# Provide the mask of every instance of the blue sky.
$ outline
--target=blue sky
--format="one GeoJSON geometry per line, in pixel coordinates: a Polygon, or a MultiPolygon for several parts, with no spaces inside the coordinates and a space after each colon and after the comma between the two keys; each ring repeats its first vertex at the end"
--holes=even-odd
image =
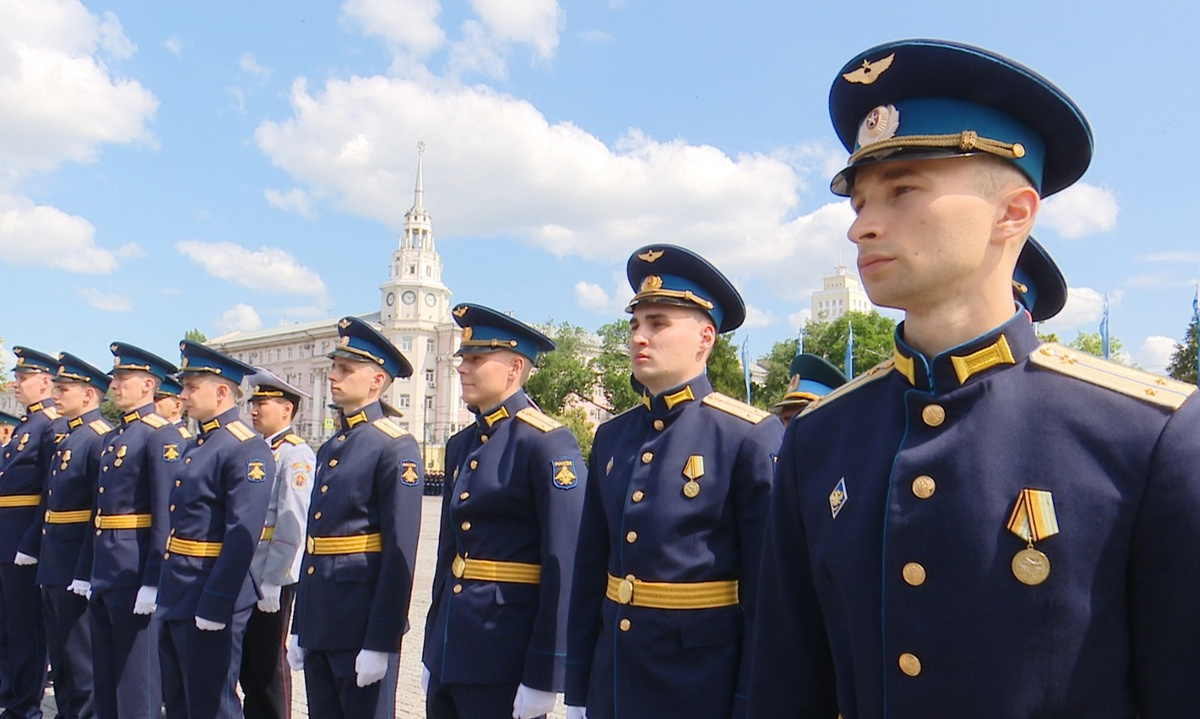
{"type": "Polygon", "coordinates": [[[1142,367],[1161,371],[1187,324],[1200,268],[1200,245],[1186,213],[1200,195],[1196,168],[1200,102],[1191,67],[1198,10],[1176,3],[1010,3],[988,10],[955,3],[637,2],[633,0],[581,3],[540,0],[153,3],[0,0],[0,338],[47,351],[68,350],[104,365],[110,340],[130,341],[173,358],[176,341],[192,326],[210,335],[373,310],[412,193],[418,141],[425,141],[425,193],[453,299],[490,304],[530,321],[569,321],[591,330],[618,317],[629,294],[622,268],[631,249],[653,242],[681,243],[704,253],[736,281],[751,308],[746,328],[754,355],[797,332],[822,275],[855,255],[844,235],[852,214],[826,187],[845,157],[828,123],[828,87],[842,63],[866,47],[901,37],[939,37],[982,45],[1032,66],[1072,95],[1093,123],[1097,153],[1082,183],[1045,203],[1035,232],[1062,266],[1072,290],[1067,309],[1046,327],[1066,339],[1096,328],[1107,293],[1113,333],[1142,367]]]}

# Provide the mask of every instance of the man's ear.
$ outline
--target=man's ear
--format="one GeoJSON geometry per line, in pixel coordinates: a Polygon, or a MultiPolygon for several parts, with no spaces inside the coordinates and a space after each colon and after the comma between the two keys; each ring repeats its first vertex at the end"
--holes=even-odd
{"type": "Polygon", "coordinates": [[[1035,189],[1027,185],[1008,190],[1003,196],[997,208],[996,225],[997,235],[1006,240],[1013,237],[1025,238],[1031,233],[1040,205],[1040,197],[1035,189]]]}

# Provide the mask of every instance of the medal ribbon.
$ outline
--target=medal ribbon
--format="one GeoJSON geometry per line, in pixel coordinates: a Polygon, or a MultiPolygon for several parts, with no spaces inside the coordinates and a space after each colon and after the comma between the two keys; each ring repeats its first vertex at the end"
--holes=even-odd
{"type": "Polygon", "coordinates": [[[1025,488],[1021,492],[1006,526],[1008,530],[1030,543],[1048,538],[1060,532],[1054,505],[1052,493],[1048,491],[1025,488]]]}

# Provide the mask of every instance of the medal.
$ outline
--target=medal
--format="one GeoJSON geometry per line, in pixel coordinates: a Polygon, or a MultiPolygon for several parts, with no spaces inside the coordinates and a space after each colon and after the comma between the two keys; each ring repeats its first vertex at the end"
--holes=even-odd
{"type": "Polygon", "coordinates": [[[1031,546],[1016,553],[1012,560],[1011,566],[1014,576],[1022,583],[1031,586],[1035,586],[1044,582],[1050,574],[1050,563],[1048,557],[1040,551],[1035,549],[1031,546]]]}
{"type": "Polygon", "coordinates": [[[690,499],[695,498],[700,492],[700,486],[697,480],[704,475],[704,463],[702,455],[691,455],[686,462],[682,474],[688,479],[683,486],[683,492],[684,496],[690,499]]]}
{"type": "Polygon", "coordinates": [[[694,480],[688,480],[683,486],[683,494],[688,498],[695,498],[700,492],[700,484],[694,480]]]}
{"type": "Polygon", "coordinates": [[[1046,554],[1034,548],[1034,542],[1048,538],[1060,532],[1052,495],[1049,491],[1026,488],[1022,490],[1008,522],[1007,529],[1027,542],[1027,547],[1017,552],[1011,561],[1011,569],[1017,580],[1028,586],[1035,586],[1044,582],[1050,574],[1050,561],[1046,554]]]}

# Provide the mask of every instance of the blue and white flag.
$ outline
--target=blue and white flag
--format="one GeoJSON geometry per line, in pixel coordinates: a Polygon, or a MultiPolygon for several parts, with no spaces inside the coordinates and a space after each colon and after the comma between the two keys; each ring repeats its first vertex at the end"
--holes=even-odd
{"type": "Polygon", "coordinates": [[[1102,355],[1105,360],[1110,359],[1109,317],[1109,308],[1107,294],[1104,298],[1103,313],[1099,328],[1102,350],[1102,355]]]}
{"type": "Polygon", "coordinates": [[[853,358],[854,344],[854,335],[852,322],[848,320],[848,326],[849,330],[846,350],[844,360],[844,374],[849,379],[854,378],[854,362],[853,358]]]}

